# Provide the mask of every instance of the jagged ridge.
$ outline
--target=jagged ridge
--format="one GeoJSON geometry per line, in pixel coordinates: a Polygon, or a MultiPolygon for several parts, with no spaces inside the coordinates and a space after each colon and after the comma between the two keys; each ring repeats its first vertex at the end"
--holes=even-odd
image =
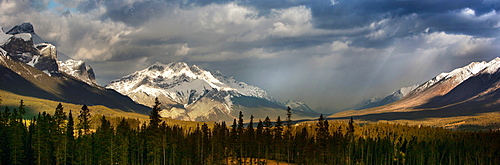
{"type": "MultiPolygon", "coordinates": [[[[120,79],[112,81],[106,88],[113,89],[121,93],[130,97],[137,102],[146,105],[153,105],[152,100],[156,97],[164,103],[162,116],[176,119],[204,121],[211,120],[232,120],[237,113],[235,109],[241,110],[241,108],[245,109],[261,107],[265,107],[273,109],[285,109],[284,105],[279,103],[265,91],[260,88],[240,82],[217,71],[213,73],[195,65],[190,66],[184,62],[177,62],[166,64],[157,63],[143,70],[137,71],[120,79]]],[[[310,108],[306,112],[314,113],[310,108]]],[[[304,107],[309,107],[302,103],[304,107]]],[[[302,111],[297,108],[296,111],[302,111]]],[[[258,114],[252,113],[256,116],[258,114]]]]}

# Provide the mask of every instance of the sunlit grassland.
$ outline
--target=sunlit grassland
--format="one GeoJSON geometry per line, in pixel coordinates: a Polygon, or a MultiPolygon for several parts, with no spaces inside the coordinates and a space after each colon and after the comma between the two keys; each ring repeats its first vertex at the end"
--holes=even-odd
{"type": "MultiPolygon", "coordinates": [[[[12,110],[19,107],[20,103],[20,100],[23,100],[27,114],[25,115],[25,119],[31,119],[41,113],[45,112],[49,114],[54,114],[56,106],[60,103],[63,105],[64,111],[67,115],[71,109],[74,119],[78,116],[82,105],[62,102],[50,100],[27,96],[18,95],[4,90],[0,90],[0,100],[1,98],[0,106],[1,106],[0,110],[4,110],[5,106],[7,106],[12,110]]],[[[100,124],[99,119],[104,115],[111,121],[112,125],[116,125],[123,118],[131,120],[136,120],[136,123],[129,123],[134,127],[144,123],[148,124],[149,120],[149,116],[148,115],[131,112],[126,112],[119,109],[114,109],[110,108],[100,105],[93,105],[88,107],[92,116],[92,125],[96,126],[100,124]]],[[[162,120],[169,125],[179,125],[185,127],[195,127],[204,123],[203,122],[183,121],[171,119],[163,118],[162,120]]],[[[208,127],[213,127],[213,122],[205,122],[210,126],[208,127]]],[[[78,123],[78,120],[74,121],[78,123]]]]}

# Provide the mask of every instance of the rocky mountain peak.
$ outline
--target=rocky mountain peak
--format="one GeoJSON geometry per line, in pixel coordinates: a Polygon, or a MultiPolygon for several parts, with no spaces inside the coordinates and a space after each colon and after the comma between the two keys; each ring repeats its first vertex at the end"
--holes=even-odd
{"type": "Polygon", "coordinates": [[[170,117],[185,120],[216,120],[232,118],[233,106],[235,104],[233,98],[241,98],[238,100],[248,100],[243,104],[247,104],[249,100],[265,103],[265,105],[274,105],[279,107],[280,103],[278,103],[266,92],[260,88],[237,81],[230,77],[225,76],[219,72],[215,74],[200,67],[195,65],[189,65],[184,62],[175,62],[167,64],[156,63],[142,70],[137,71],[118,80],[112,81],[106,88],[113,89],[121,93],[130,97],[137,102],[146,105],[152,105],[151,102],[156,96],[162,102],[166,110],[162,113],[164,117],[170,117]]]}
{"type": "Polygon", "coordinates": [[[64,61],[57,61],[60,71],[64,72],[68,74],[85,82],[90,85],[95,85],[96,83],[95,79],[95,75],[92,67],[85,64],[85,62],[81,60],[77,60],[69,59],[69,60],[62,62],[64,61]]]}
{"type": "Polygon", "coordinates": [[[452,80],[453,84],[457,85],[461,83],[471,77],[479,73],[490,66],[491,66],[497,63],[500,63],[500,58],[496,58],[488,62],[484,61],[478,62],[473,62],[463,67],[455,69],[450,72],[445,72],[440,74],[428,81],[422,84],[417,88],[415,90],[411,91],[410,95],[413,95],[420,92],[424,91],[437,84],[444,81],[448,80],[452,80]]]}
{"type": "Polygon", "coordinates": [[[17,26],[10,30],[9,29],[10,34],[1,34],[3,42],[0,42],[0,47],[3,51],[2,55],[3,54],[9,56],[13,59],[26,63],[31,66],[50,75],[59,73],[57,62],[57,55],[55,46],[48,44],[34,44],[31,34],[25,32],[29,32],[33,29],[31,24],[25,24],[17,26]]]}
{"type": "Polygon", "coordinates": [[[13,27],[13,28],[6,32],[8,34],[13,34],[11,35],[22,33],[29,33],[33,34],[35,33],[34,28],[32,24],[28,22],[24,23],[20,24],[22,25],[17,25],[13,27]]]}

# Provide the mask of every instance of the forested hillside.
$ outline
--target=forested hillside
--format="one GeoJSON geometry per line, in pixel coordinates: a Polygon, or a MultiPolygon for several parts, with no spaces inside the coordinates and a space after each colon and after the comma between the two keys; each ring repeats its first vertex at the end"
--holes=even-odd
{"type": "Polygon", "coordinates": [[[381,123],[358,125],[352,119],[348,122],[334,122],[325,120],[322,115],[317,121],[293,125],[291,123],[291,113],[283,121],[279,116],[275,120],[253,121],[253,115],[246,116],[249,121],[245,121],[245,115],[240,113],[239,120],[235,120],[230,126],[223,122],[212,125],[204,124],[193,127],[166,124],[158,115],[160,102],[156,101],[155,105],[152,109],[149,123],[135,124],[133,119],[122,119],[114,125],[106,116],[101,116],[98,126],[92,126],[90,113],[91,109],[84,105],[79,112],[73,111],[66,115],[62,103],[56,107],[55,114],[42,113],[30,120],[22,119],[25,113],[24,102],[14,109],[6,108],[0,111],[0,164],[200,164],[241,164],[245,162],[256,164],[264,164],[271,161],[277,161],[298,164],[500,164],[500,131],[476,132],[454,131],[438,128],[381,123]]]}

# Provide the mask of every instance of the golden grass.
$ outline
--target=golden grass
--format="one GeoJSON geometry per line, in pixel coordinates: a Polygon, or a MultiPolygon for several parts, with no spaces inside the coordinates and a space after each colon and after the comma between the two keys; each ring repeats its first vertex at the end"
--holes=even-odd
{"type": "MultiPolygon", "coordinates": [[[[379,120],[375,121],[363,120],[356,120],[355,118],[355,123],[362,124],[374,123],[378,122],[396,124],[418,125],[422,126],[441,127],[446,129],[457,130],[469,130],[473,131],[484,130],[500,130],[500,112],[491,112],[487,113],[483,113],[474,115],[466,116],[460,116],[437,118],[428,118],[412,120],[379,120]]],[[[335,119],[331,121],[347,122],[347,119],[339,119],[337,120],[335,119]]],[[[316,122],[315,120],[310,123],[316,122]]]]}
{"type": "MultiPolygon", "coordinates": [[[[27,113],[25,116],[26,119],[30,119],[36,116],[40,113],[45,112],[49,114],[54,114],[56,108],[59,103],[63,104],[64,112],[69,113],[70,109],[74,118],[78,116],[82,105],[61,102],[33,97],[20,95],[9,92],[8,91],[0,90],[0,98],[1,100],[0,105],[3,107],[7,106],[11,109],[18,108],[21,100],[24,102],[27,113]]],[[[137,120],[141,123],[149,123],[149,116],[132,112],[126,112],[119,109],[114,109],[110,108],[100,105],[95,105],[93,106],[88,106],[90,112],[93,117],[94,125],[97,125],[99,120],[102,115],[105,115],[108,119],[112,119],[116,120],[116,121],[111,123],[115,126],[117,119],[115,118],[128,118],[137,120]]],[[[167,125],[177,125],[185,127],[195,127],[199,124],[201,126],[204,122],[183,121],[163,118],[167,125]]],[[[207,122],[210,128],[213,126],[213,122],[207,122]]],[[[5,110],[1,108],[0,110],[5,110]]]]}

